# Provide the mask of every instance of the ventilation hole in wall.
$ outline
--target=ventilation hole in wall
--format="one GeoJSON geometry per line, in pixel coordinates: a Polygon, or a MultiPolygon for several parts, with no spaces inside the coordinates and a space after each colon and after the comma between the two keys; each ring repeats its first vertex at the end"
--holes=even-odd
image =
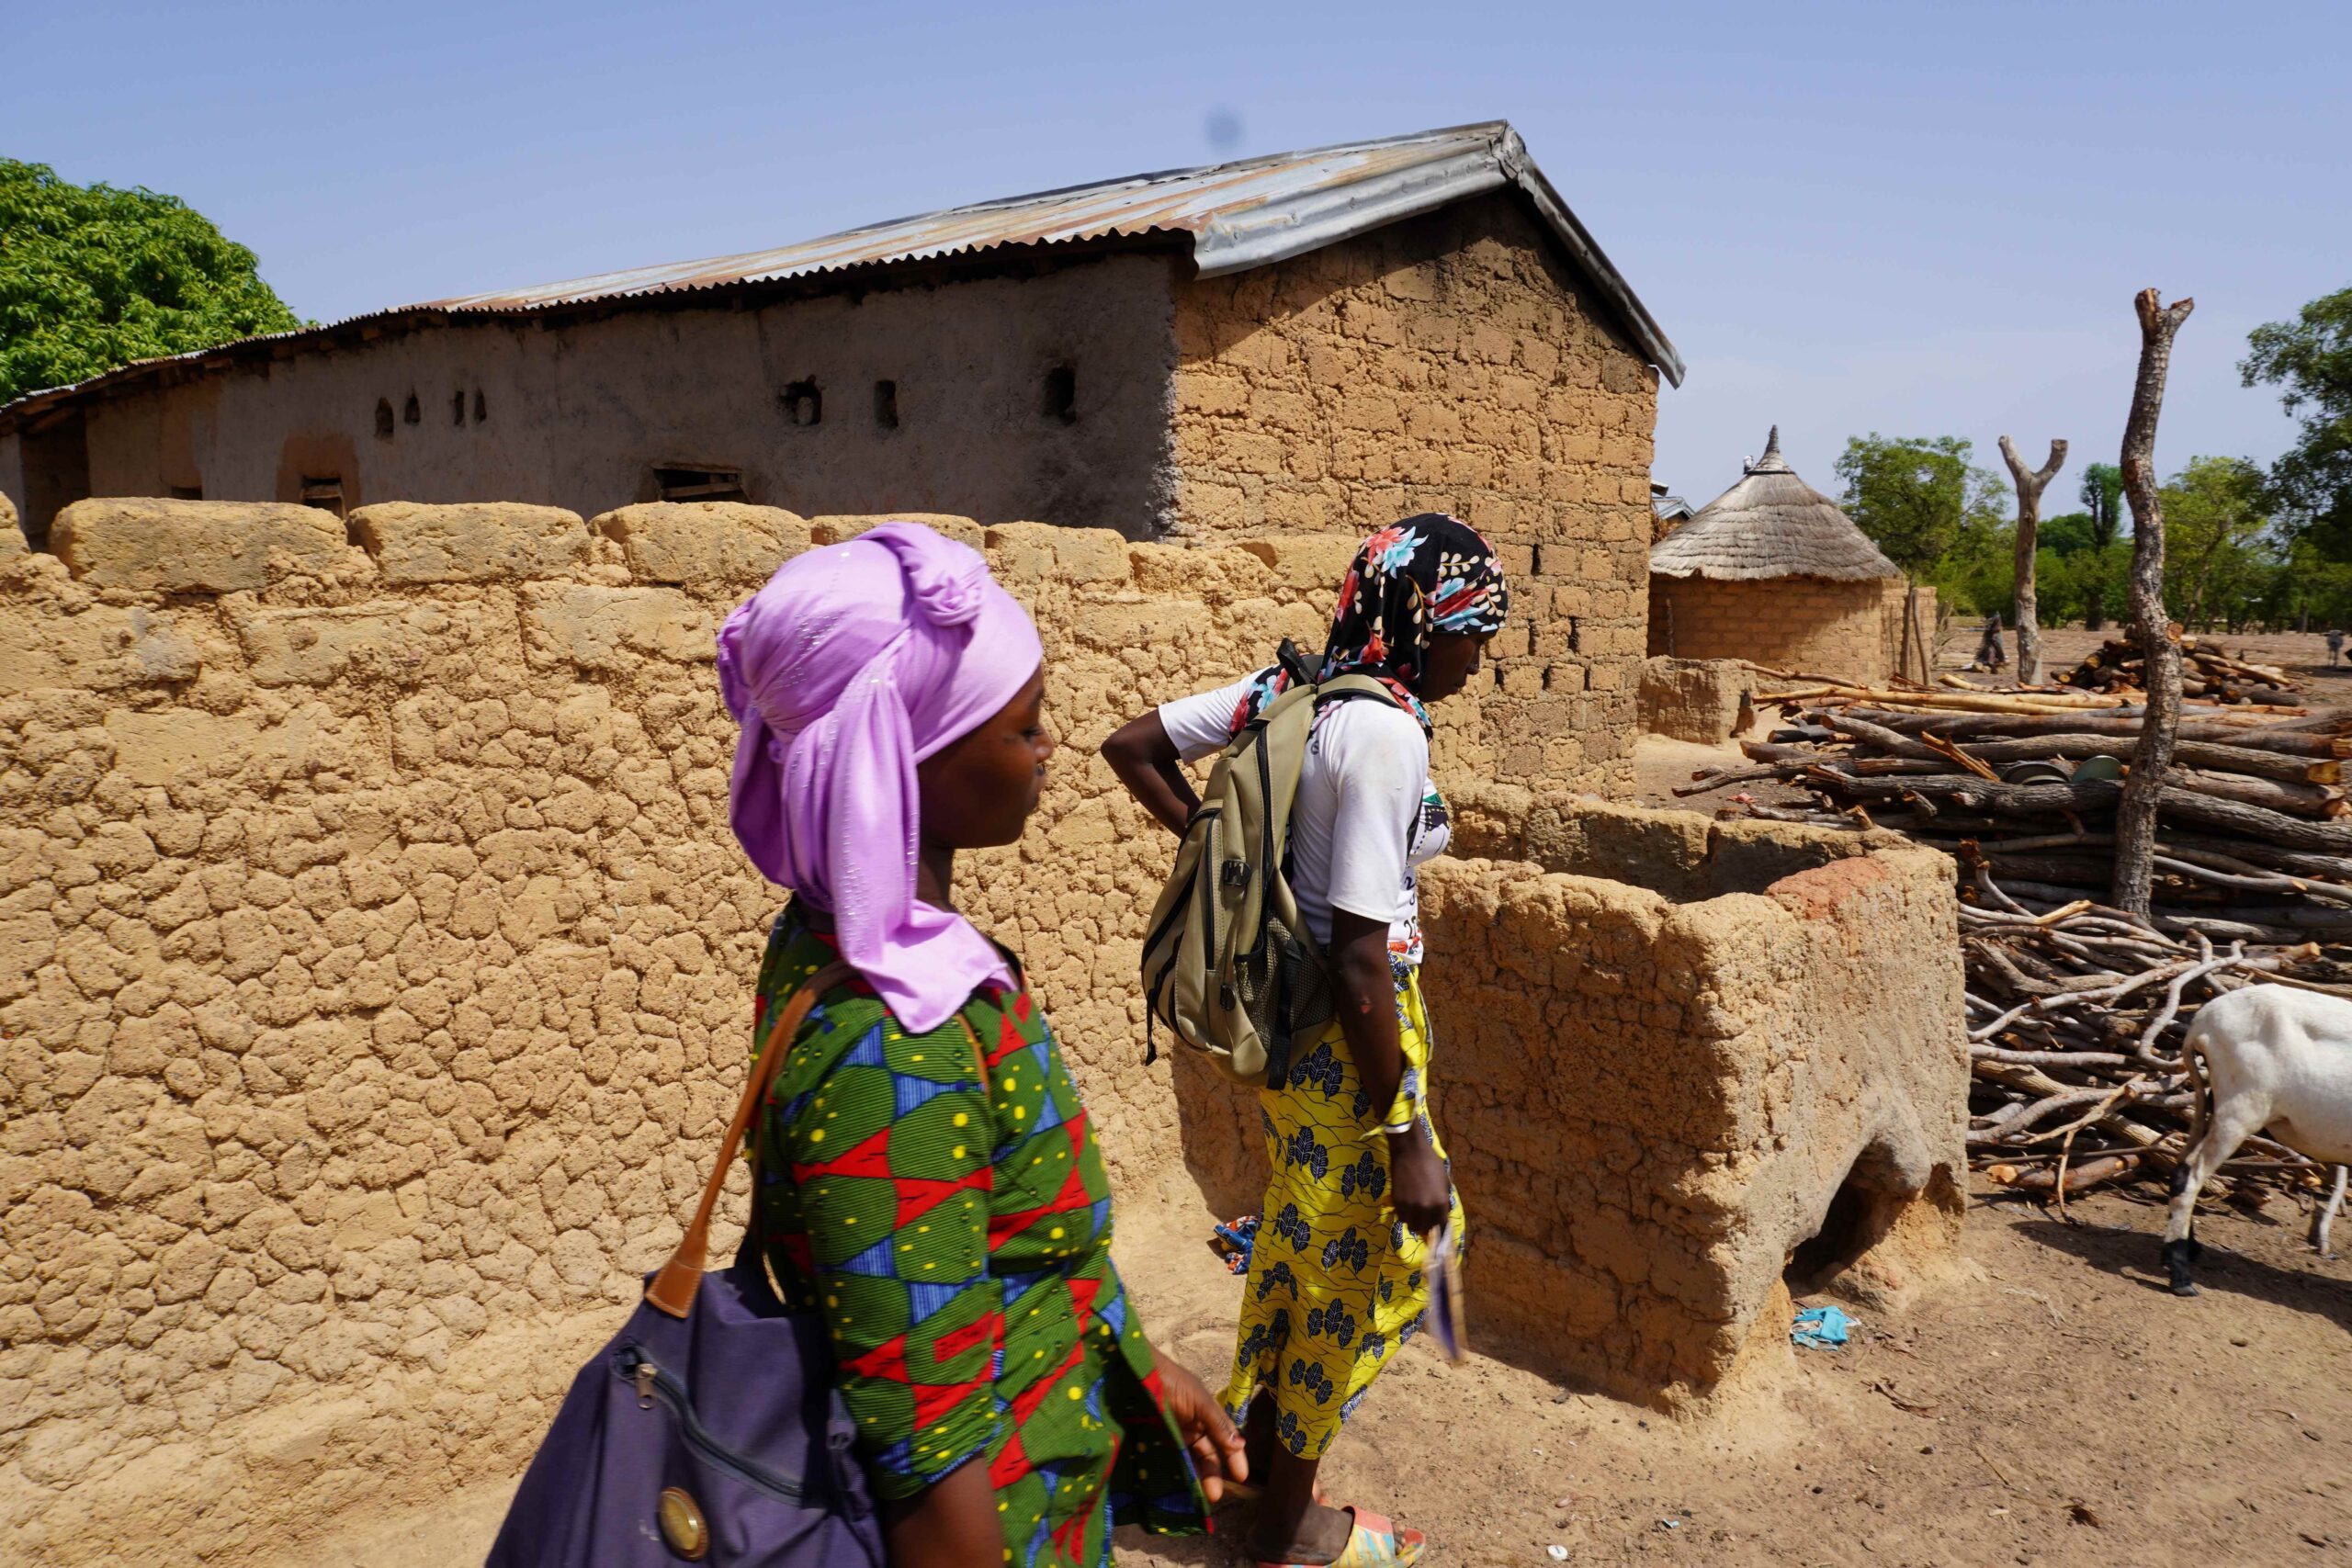
{"type": "Polygon", "coordinates": [[[170,498],[179,500],[203,500],[201,485],[193,486],[174,484],[167,486],[167,493],[170,498]]]}
{"type": "Polygon", "coordinates": [[[897,429],[899,423],[896,384],[894,380],[884,379],[876,381],[874,388],[874,416],[877,426],[886,429],[897,429]]]}
{"type": "Polygon", "coordinates": [[[484,422],[487,416],[486,400],[482,390],[477,387],[473,394],[472,415],[474,423],[478,424],[484,422]]]}
{"type": "Polygon", "coordinates": [[[1045,416],[1064,424],[1075,423],[1077,416],[1075,399],[1075,370],[1071,366],[1057,366],[1048,370],[1045,378],[1042,410],[1045,416]]]}
{"type": "Polygon", "coordinates": [[[466,421],[466,394],[461,389],[453,393],[451,405],[453,423],[458,426],[463,426],[466,421]]]}
{"type": "Polygon", "coordinates": [[[779,403],[791,423],[797,426],[814,426],[820,423],[821,417],[821,393],[816,380],[810,378],[789,382],[779,395],[779,403]]]}
{"type": "Polygon", "coordinates": [[[390,439],[395,434],[395,416],[393,409],[388,400],[379,399],[375,410],[374,429],[376,436],[380,439],[390,439]]]}
{"type": "Polygon", "coordinates": [[[302,479],[298,498],[301,504],[331,512],[339,518],[345,515],[344,491],[338,475],[306,476],[302,479]]]}
{"type": "Polygon", "coordinates": [[[417,395],[413,392],[406,399],[402,417],[405,423],[414,425],[421,423],[421,405],[417,395]]]}
{"type": "Polygon", "coordinates": [[[658,499],[670,502],[749,501],[741,469],[679,465],[655,465],[652,469],[653,489],[658,499]]]}
{"type": "Polygon", "coordinates": [[[1830,1201],[1818,1231],[1791,1250],[1782,1276],[1792,1293],[1801,1295],[1822,1290],[1886,1236],[1906,1198],[1885,1154],[1874,1146],[1856,1160],[1830,1201]]]}

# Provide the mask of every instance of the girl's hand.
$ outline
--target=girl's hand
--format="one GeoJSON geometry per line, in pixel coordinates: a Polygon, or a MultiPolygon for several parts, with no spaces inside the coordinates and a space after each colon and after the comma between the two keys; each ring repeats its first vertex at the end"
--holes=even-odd
{"type": "Polygon", "coordinates": [[[1417,1118],[1411,1129],[1388,1135],[1390,1203],[1400,1221],[1416,1235],[1423,1235],[1448,1224],[1451,1209],[1451,1186],[1447,1167],[1430,1142],[1422,1122],[1417,1118]]]}
{"type": "Polygon", "coordinates": [[[1249,1476],[1242,1436],[1203,1383],[1193,1374],[1163,1352],[1156,1352],[1161,1382],[1162,1406],[1186,1442],[1205,1496],[1212,1505],[1220,1500],[1227,1481],[1244,1482],[1249,1476]]]}

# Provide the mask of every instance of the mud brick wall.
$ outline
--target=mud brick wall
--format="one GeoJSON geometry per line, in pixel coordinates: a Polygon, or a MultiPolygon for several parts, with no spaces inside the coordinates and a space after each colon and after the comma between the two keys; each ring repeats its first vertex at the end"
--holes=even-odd
{"type": "MultiPolygon", "coordinates": [[[[876,523],[728,504],[634,506],[588,521],[555,507],[382,504],[342,520],[301,505],[88,501],[61,513],[52,558],[0,528],[0,1562],[239,1562],[358,1508],[415,1500],[520,1464],[573,1370],[674,1241],[748,1055],[752,977],[780,895],[747,867],[726,826],[733,735],[710,662],[718,620],[788,554],[876,523]]],[[[1135,973],[1142,929],[1172,846],[1120,792],[1094,750],[1125,716],[1253,668],[1282,635],[1317,639],[1354,536],[1137,546],[1108,531],[927,519],[978,547],[1038,618],[1049,651],[1048,716],[1065,745],[1028,839],[958,869],[966,908],[1020,952],[1068,1047],[1123,1193],[1183,1185],[1170,1064],[1145,1070],[1135,973]]],[[[1440,776],[1459,781],[1489,769],[1475,694],[1440,707],[1440,776]]]]}
{"type": "Polygon", "coordinates": [[[1732,581],[1655,575],[1649,579],[1648,653],[1688,660],[1743,659],[1784,671],[1824,673],[1874,684],[1883,683],[1892,670],[1892,655],[1885,644],[1884,584],[1878,581],[1846,581],[1805,577],[1732,581]]]}
{"type": "Polygon", "coordinates": [[[1791,1292],[1827,1282],[1879,1309],[1898,1305],[1957,1257],[1969,1078],[1950,860],[1885,833],[1860,836],[1589,803],[1552,803],[1503,788],[1462,800],[1461,848],[1498,859],[1433,861],[1421,879],[1430,952],[1425,981],[1442,1052],[1439,1114],[1476,1231],[1470,1264],[1481,1343],[1488,1350],[1627,1397],[1670,1406],[1712,1393],[1747,1359],[1786,1355],[1791,1292]]]}
{"type": "Polygon", "coordinates": [[[1514,590],[1514,624],[1496,645],[1501,695],[1485,707],[1496,777],[1524,784],[1626,791],[1644,621],[1657,374],[1611,332],[1512,199],[1497,195],[1238,276],[1193,280],[1178,288],[1174,453],[1178,525],[1193,536],[1223,539],[1282,532],[1358,533],[1422,510],[1464,517],[1502,547],[1514,590]]]}
{"type": "MultiPolygon", "coordinates": [[[[1884,829],[1855,834],[1636,807],[1499,785],[1458,788],[1452,800],[1457,851],[1425,865],[1420,881],[1429,959],[1421,974],[1434,1035],[1432,1102],[1469,1217],[1468,1290],[1476,1347],[1569,1382],[1669,1409],[1708,1398],[1746,1364],[1786,1353],[1792,1292],[1828,1285],[1879,1310],[1901,1307],[1958,1258],[1968,1070],[1951,861],[1884,829]]],[[[1186,1080],[1186,1145],[1195,1179],[1222,1213],[1252,1206],[1266,1175],[1250,1098],[1186,1080]]]]}

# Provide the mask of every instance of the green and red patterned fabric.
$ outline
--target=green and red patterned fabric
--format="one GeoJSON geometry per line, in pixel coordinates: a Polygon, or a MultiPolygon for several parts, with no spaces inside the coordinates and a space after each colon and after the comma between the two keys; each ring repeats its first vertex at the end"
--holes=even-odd
{"type": "MultiPolygon", "coordinates": [[[[1110,1258],[1112,1223],[1108,1177],[1049,1026],[1027,991],[984,987],[939,1030],[910,1037],[863,980],[828,991],[803,1024],[756,1126],[755,1222],[788,1306],[824,1312],[865,1462],[882,1495],[907,1497],[976,1458],[988,1464],[1003,1527],[1006,1562],[1025,1568],[1087,1568],[1108,1561],[1111,1526],[1132,1522],[1160,1534],[1199,1533],[1207,1513],[1182,1444],[1162,1410],[1153,1354],[1110,1258]]],[[[800,982],[839,956],[831,942],[787,911],[775,921],[758,984],[755,1043],[800,982]]]]}

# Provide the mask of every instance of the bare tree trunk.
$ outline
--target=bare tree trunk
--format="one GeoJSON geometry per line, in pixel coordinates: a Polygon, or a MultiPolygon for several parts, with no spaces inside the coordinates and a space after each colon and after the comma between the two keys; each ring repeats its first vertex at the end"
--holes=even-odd
{"type": "Polygon", "coordinates": [[[2047,462],[2038,470],[2028,470],[2007,434],[1999,436],[1998,446],[2013,478],[2018,503],[2016,547],[2016,607],[2018,644],[2018,681],[2025,685],[2040,684],[2042,679],[2036,574],[2040,502],[2043,491],[2064,463],[2069,446],[2064,439],[2052,439],[2047,462]]]}
{"type": "Polygon", "coordinates": [[[2134,550],[2129,588],[2134,634],[2143,657],[2147,702],[2143,724],[2119,806],[2111,900],[2116,907],[2144,917],[2150,910],[2157,811],[2176,741],[2181,702],[2181,660],[2177,628],[2167,620],[2164,605],[2165,532],[2154,460],[2154,440],[2174,337],[2194,307],[2189,298],[2163,308],[2157,289],[2148,288],[2134,299],[2143,344],[2120,456],[2122,487],[2134,520],[2134,550]]]}

